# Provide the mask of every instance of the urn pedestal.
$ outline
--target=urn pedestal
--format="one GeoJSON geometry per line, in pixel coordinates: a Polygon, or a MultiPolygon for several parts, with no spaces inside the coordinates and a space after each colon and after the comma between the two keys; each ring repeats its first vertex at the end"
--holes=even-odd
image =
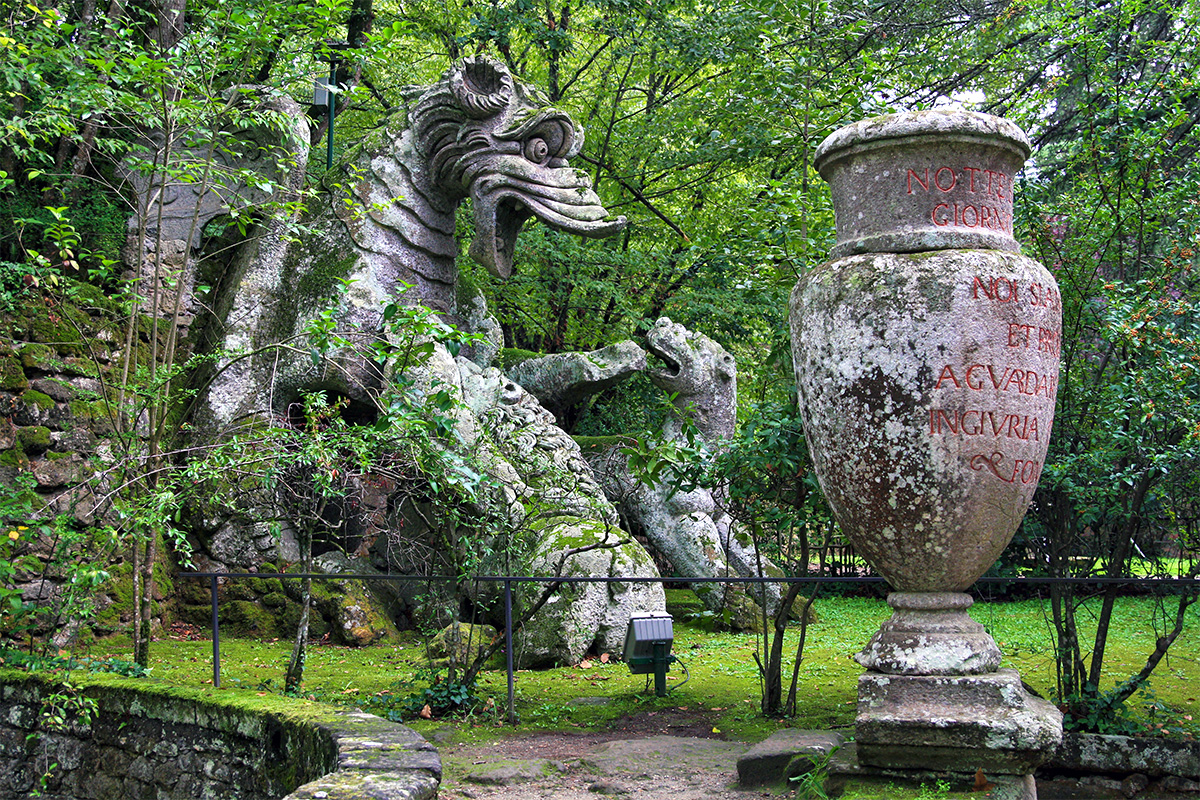
{"type": "Polygon", "coordinates": [[[1061,714],[1049,703],[1026,693],[1014,671],[998,670],[1001,653],[989,634],[967,614],[972,599],[962,592],[990,567],[1013,536],[1031,500],[1046,455],[1057,389],[1061,304],[1055,280],[1039,263],[1023,256],[1012,234],[1012,180],[1030,150],[1023,133],[1006,120],[967,112],[931,112],[893,115],[857,123],[834,133],[818,149],[817,166],[833,189],[838,237],[833,260],[806,274],[793,291],[790,307],[794,363],[805,431],[818,478],[839,524],[858,552],[893,585],[888,601],[895,612],[856,658],[869,670],[860,678],[856,741],[861,763],[887,768],[926,766],[1029,774],[1042,754],[1061,738],[1061,714]]]}

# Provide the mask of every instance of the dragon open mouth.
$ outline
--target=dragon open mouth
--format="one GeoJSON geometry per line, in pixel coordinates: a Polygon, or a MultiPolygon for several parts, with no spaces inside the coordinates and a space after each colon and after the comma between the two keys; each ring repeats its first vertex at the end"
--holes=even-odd
{"type": "Polygon", "coordinates": [[[511,276],[517,237],[525,220],[535,217],[551,228],[567,233],[596,238],[609,236],[623,229],[627,223],[624,217],[611,218],[585,178],[581,179],[569,168],[542,170],[537,175],[525,164],[510,171],[492,172],[473,183],[470,192],[474,208],[475,236],[470,247],[470,256],[499,278],[511,276]]]}
{"type": "Polygon", "coordinates": [[[650,377],[665,380],[675,379],[681,373],[682,365],[671,354],[657,345],[653,336],[648,336],[646,342],[646,349],[648,353],[656,358],[662,364],[648,367],[647,371],[650,377]]]}

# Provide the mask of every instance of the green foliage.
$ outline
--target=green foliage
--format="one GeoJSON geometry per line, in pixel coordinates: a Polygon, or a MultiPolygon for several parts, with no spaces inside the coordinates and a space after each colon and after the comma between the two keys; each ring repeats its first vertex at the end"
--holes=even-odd
{"type": "Polygon", "coordinates": [[[829,800],[829,796],[825,790],[825,784],[828,778],[828,767],[829,757],[825,756],[812,766],[810,770],[800,775],[788,778],[788,786],[795,794],[796,800],[829,800]]]}
{"type": "Polygon", "coordinates": [[[1067,730],[1091,733],[1132,736],[1142,732],[1145,726],[1133,717],[1127,702],[1131,690],[1138,688],[1125,682],[1104,693],[1086,687],[1082,692],[1067,696],[1063,701],[1066,708],[1063,727],[1067,730]]]}
{"type": "MultiPolygon", "coordinates": [[[[409,719],[413,717],[422,717],[427,718],[459,715],[470,711],[483,701],[477,695],[477,685],[473,679],[468,682],[461,682],[436,669],[428,668],[417,672],[413,679],[428,681],[428,685],[404,698],[401,703],[401,707],[409,719]]],[[[404,717],[397,715],[394,721],[402,721],[404,717]]]]}
{"type": "Polygon", "coordinates": [[[31,475],[20,473],[12,484],[0,485],[0,579],[0,630],[7,638],[18,636],[32,625],[32,616],[37,604],[24,600],[22,590],[15,585],[18,574],[38,574],[41,564],[26,546],[43,533],[43,528],[32,520],[32,493],[35,482],[31,475]]]}
{"type": "Polygon", "coordinates": [[[98,714],[98,704],[96,700],[82,694],[79,687],[67,681],[56,690],[43,696],[36,729],[25,736],[28,743],[42,746],[42,750],[34,759],[41,773],[30,794],[35,797],[41,796],[48,788],[58,766],[57,762],[51,762],[46,745],[42,740],[43,733],[67,733],[75,726],[87,728],[98,714]]]}
{"type": "Polygon", "coordinates": [[[150,671],[131,661],[114,656],[100,658],[78,657],[66,657],[59,655],[50,655],[30,654],[20,650],[0,647],[0,665],[30,672],[67,672],[80,671],[91,674],[113,674],[131,678],[144,678],[149,676],[150,671]]]}

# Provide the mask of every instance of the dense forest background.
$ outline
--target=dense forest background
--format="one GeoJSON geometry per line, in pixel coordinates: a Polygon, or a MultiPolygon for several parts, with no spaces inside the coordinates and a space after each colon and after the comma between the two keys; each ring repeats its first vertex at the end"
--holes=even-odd
{"type": "MultiPolygon", "coordinates": [[[[128,280],[127,221],[138,211],[130,177],[141,170],[185,183],[233,181],[143,147],[153,132],[171,131],[191,146],[217,140],[238,95],[291,97],[311,118],[307,192],[319,192],[330,128],[325,107],[312,104],[313,83],[336,69],[335,157],[377,129],[404,101],[407,86],[430,84],[457,58],[481,53],[496,58],[584,125],[588,140],[574,164],[590,172],[608,210],[628,216],[629,228],[609,241],[582,241],[531,226],[521,237],[514,278],[500,284],[462,255],[462,280],[482,289],[510,347],[546,353],[592,349],[641,334],[662,314],[713,337],[738,357],[742,432],[726,460],[712,465],[749,516],[770,525],[780,541],[836,536],[807,465],[795,410],[786,319],[787,295],[798,277],[827,258],[834,230],[828,190],[811,166],[816,145],[837,127],[872,115],[953,104],[1008,117],[1028,131],[1035,151],[1017,187],[1017,238],[1058,278],[1064,303],[1062,364],[1051,450],[1033,507],[1000,569],[1033,566],[1052,576],[1128,575],[1134,561],[1158,563],[1166,574],[1195,576],[1200,517],[1200,349],[1197,268],[1200,243],[1200,84],[1200,3],[1141,0],[967,0],[937,3],[824,1],[713,3],[666,0],[517,0],[247,2],[243,0],[4,0],[0,14],[0,311],[9,312],[80,280],[119,300],[147,291],[128,280]]],[[[655,429],[661,407],[649,385],[633,380],[560,420],[574,434],[604,434],[655,429]]],[[[1104,650],[1077,642],[1073,617],[1082,590],[1063,584],[1052,589],[1063,697],[1098,687],[1104,650]]],[[[271,198],[202,232],[209,249],[270,219],[294,218],[305,197],[266,182],[260,188],[271,198]]],[[[1146,665],[1152,670],[1182,626],[1183,600],[1146,665]]],[[[172,396],[152,365],[170,360],[176,344],[169,338],[147,367],[158,397],[172,396]]],[[[150,431],[167,431],[170,410],[151,404],[150,431]]],[[[165,444],[142,459],[153,476],[165,444]]],[[[460,215],[460,241],[469,242],[469,214],[460,215]]],[[[286,126],[264,113],[256,124],[286,126]]]]}

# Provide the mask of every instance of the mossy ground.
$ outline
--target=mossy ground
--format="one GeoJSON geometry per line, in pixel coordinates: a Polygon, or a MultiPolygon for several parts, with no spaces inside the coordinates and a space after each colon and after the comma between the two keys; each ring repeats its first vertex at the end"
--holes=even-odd
{"type": "MultiPolygon", "coordinates": [[[[678,665],[669,673],[670,696],[657,699],[643,676],[632,676],[624,664],[590,657],[587,666],[516,672],[514,684],[520,731],[603,729],[612,721],[637,713],[671,709],[699,710],[729,739],[759,740],[781,726],[850,729],[856,709],[856,679],[862,670],[852,658],[891,611],[880,598],[842,598],[817,600],[821,621],[810,627],[799,682],[799,715],[788,721],[765,719],[759,714],[759,691],[753,634],[713,633],[686,618],[699,607],[689,591],[669,591],[669,609],[675,616],[673,653],[684,662],[691,676],[687,683],[678,665]],[[576,703],[577,698],[605,698],[598,702],[576,703]]],[[[383,714],[403,708],[403,699],[426,685],[418,675],[426,662],[424,640],[410,631],[394,644],[361,648],[315,645],[309,651],[304,687],[306,698],[355,706],[383,714]]],[[[1047,620],[1049,602],[1034,600],[1004,603],[978,603],[971,612],[1000,642],[1006,665],[1018,669],[1028,684],[1048,698],[1054,695],[1054,658],[1047,620]]],[[[1200,685],[1200,612],[1194,607],[1188,611],[1188,628],[1151,679],[1152,695],[1136,695],[1130,704],[1152,726],[1161,724],[1200,734],[1200,709],[1196,687],[1200,685]]],[[[291,646],[289,640],[221,639],[222,690],[279,693],[291,646]]],[[[1162,630],[1162,616],[1149,598],[1120,599],[1106,659],[1108,675],[1120,680],[1139,670],[1162,630]]],[[[212,686],[212,642],[162,640],[152,645],[153,678],[166,684],[199,687],[212,686]]],[[[478,694],[493,701],[493,709],[454,723],[459,738],[482,741],[507,732],[503,722],[507,682],[502,660],[497,659],[481,677],[478,694]]],[[[128,645],[121,639],[93,644],[91,655],[129,655],[128,645]]],[[[404,718],[424,733],[446,725],[446,721],[404,718]]],[[[788,647],[794,652],[798,631],[789,635],[788,647]]]]}

